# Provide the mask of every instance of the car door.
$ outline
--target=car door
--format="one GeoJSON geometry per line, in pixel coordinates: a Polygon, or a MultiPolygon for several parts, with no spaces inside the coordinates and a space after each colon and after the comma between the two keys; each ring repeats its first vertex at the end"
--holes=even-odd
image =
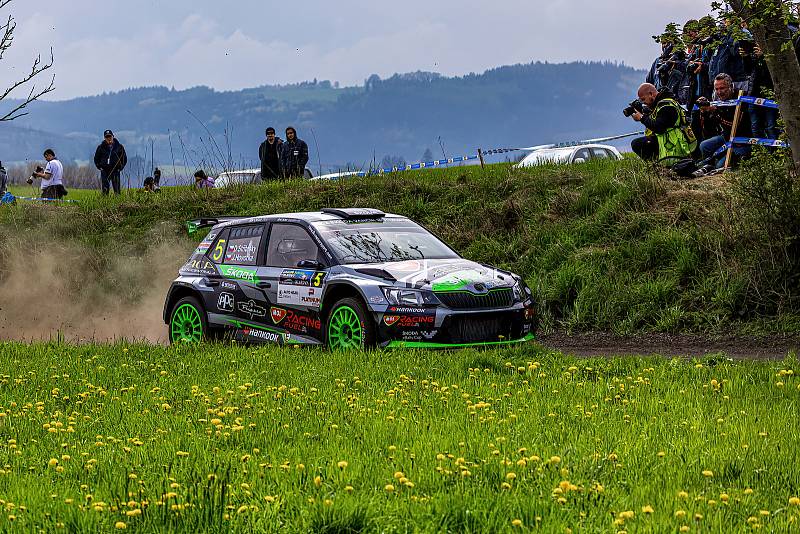
{"type": "Polygon", "coordinates": [[[572,161],[573,163],[588,162],[591,158],[590,152],[588,148],[583,148],[576,151],[573,157],[572,161]]]}
{"type": "Polygon", "coordinates": [[[263,244],[265,240],[265,224],[249,224],[248,225],[234,226],[221,234],[209,253],[212,261],[216,263],[220,276],[215,306],[222,318],[221,322],[238,329],[268,324],[269,303],[265,290],[269,284],[260,279],[258,271],[264,256],[263,244]]]}
{"type": "Polygon", "coordinates": [[[288,341],[295,343],[318,343],[322,341],[322,327],[320,315],[320,304],[328,273],[329,265],[326,258],[306,228],[297,223],[283,222],[276,222],[271,225],[266,251],[265,266],[259,272],[259,276],[271,285],[266,291],[271,304],[269,312],[271,325],[281,329],[291,337],[288,341]]]}

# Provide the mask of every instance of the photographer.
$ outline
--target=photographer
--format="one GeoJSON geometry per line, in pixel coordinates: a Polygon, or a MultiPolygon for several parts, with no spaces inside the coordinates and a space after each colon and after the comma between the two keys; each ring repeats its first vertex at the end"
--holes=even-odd
{"type": "MultiPolygon", "coordinates": [[[[751,47],[744,46],[740,47],[740,53],[744,59],[747,70],[750,74],[750,89],[747,95],[758,98],[770,98],[774,93],[774,86],[771,75],[765,61],[763,51],[753,42],[751,47]]],[[[777,109],[752,104],[748,106],[751,123],[752,136],[758,138],[778,139],[780,132],[778,125],[779,114],[777,109]]]]}
{"type": "Polygon", "coordinates": [[[8,180],[8,175],[6,170],[3,166],[1,161],[0,164],[0,198],[5,194],[7,190],[8,180]]]}
{"type": "MultiPolygon", "coordinates": [[[[701,175],[714,169],[723,168],[726,158],[726,152],[715,154],[731,137],[736,110],[736,106],[714,106],[706,99],[699,99],[697,104],[701,112],[701,120],[705,131],[714,131],[718,134],[707,139],[700,144],[700,150],[703,156],[705,165],[695,173],[701,175]]],[[[716,76],[714,83],[715,93],[718,100],[725,101],[735,99],[734,83],[731,77],[724,73],[716,76]]],[[[746,108],[742,107],[737,129],[734,136],[752,138],[751,123],[746,108]]],[[[737,160],[750,155],[751,149],[750,145],[734,145],[733,153],[737,160]]]]}
{"type": "Polygon", "coordinates": [[[632,150],[640,157],[645,160],[654,160],[663,165],[670,167],[679,161],[690,157],[696,149],[697,143],[691,128],[688,124],[683,110],[669,90],[658,91],[654,85],[646,83],[638,89],[638,101],[634,101],[623,113],[646,127],[646,136],[634,139],[631,144],[632,150]]]}
{"type": "Polygon", "coordinates": [[[63,185],[63,166],[60,161],[56,158],[55,152],[51,149],[46,149],[43,154],[47,164],[45,168],[38,167],[29,180],[31,183],[33,178],[41,178],[41,197],[47,199],[62,199],[67,193],[63,185]]]}

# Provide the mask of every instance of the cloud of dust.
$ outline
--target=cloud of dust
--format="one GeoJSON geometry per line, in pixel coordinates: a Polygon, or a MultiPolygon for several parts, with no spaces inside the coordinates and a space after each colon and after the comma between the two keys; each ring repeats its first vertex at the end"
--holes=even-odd
{"type": "Polygon", "coordinates": [[[60,337],[71,342],[109,342],[123,339],[161,343],[167,343],[167,329],[162,317],[164,301],[168,289],[178,270],[191,253],[192,245],[188,242],[157,240],[139,256],[131,254],[106,258],[96,251],[83,245],[19,240],[7,243],[3,246],[0,274],[0,341],[46,341],[60,337]]]}

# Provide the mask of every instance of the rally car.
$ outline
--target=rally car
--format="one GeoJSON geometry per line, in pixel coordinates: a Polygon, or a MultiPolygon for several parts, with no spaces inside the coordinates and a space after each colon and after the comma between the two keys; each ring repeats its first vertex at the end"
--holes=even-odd
{"type": "Polygon", "coordinates": [[[320,212],[284,214],[254,217],[231,217],[200,219],[189,223],[190,231],[211,227],[210,231],[180,271],[167,294],[163,315],[172,343],[194,342],[228,336],[240,341],[284,345],[326,345],[332,349],[379,347],[417,347],[440,348],[518,343],[534,339],[536,316],[532,294],[522,278],[512,273],[465,259],[427,230],[408,218],[371,209],[324,209],[320,212]]]}

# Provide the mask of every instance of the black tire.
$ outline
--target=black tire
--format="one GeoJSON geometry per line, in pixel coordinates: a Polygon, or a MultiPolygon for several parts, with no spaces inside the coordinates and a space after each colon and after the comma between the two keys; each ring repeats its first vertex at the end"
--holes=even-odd
{"type": "Polygon", "coordinates": [[[181,299],[174,304],[170,312],[170,321],[168,325],[168,335],[171,344],[184,343],[200,343],[208,340],[210,333],[206,313],[204,308],[200,302],[194,297],[188,296],[181,299]],[[197,313],[197,318],[191,317],[194,313],[189,310],[193,310],[197,313]],[[184,337],[179,337],[182,333],[184,337]]]}
{"type": "Polygon", "coordinates": [[[373,347],[376,342],[376,325],[363,302],[359,299],[347,297],[335,302],[326,318],[324,333],[327,347],[331,350],[365,349],[373,347]],[[353,314],[357,318],[360,328],[358,335],[352,325],[353,314]]]}

